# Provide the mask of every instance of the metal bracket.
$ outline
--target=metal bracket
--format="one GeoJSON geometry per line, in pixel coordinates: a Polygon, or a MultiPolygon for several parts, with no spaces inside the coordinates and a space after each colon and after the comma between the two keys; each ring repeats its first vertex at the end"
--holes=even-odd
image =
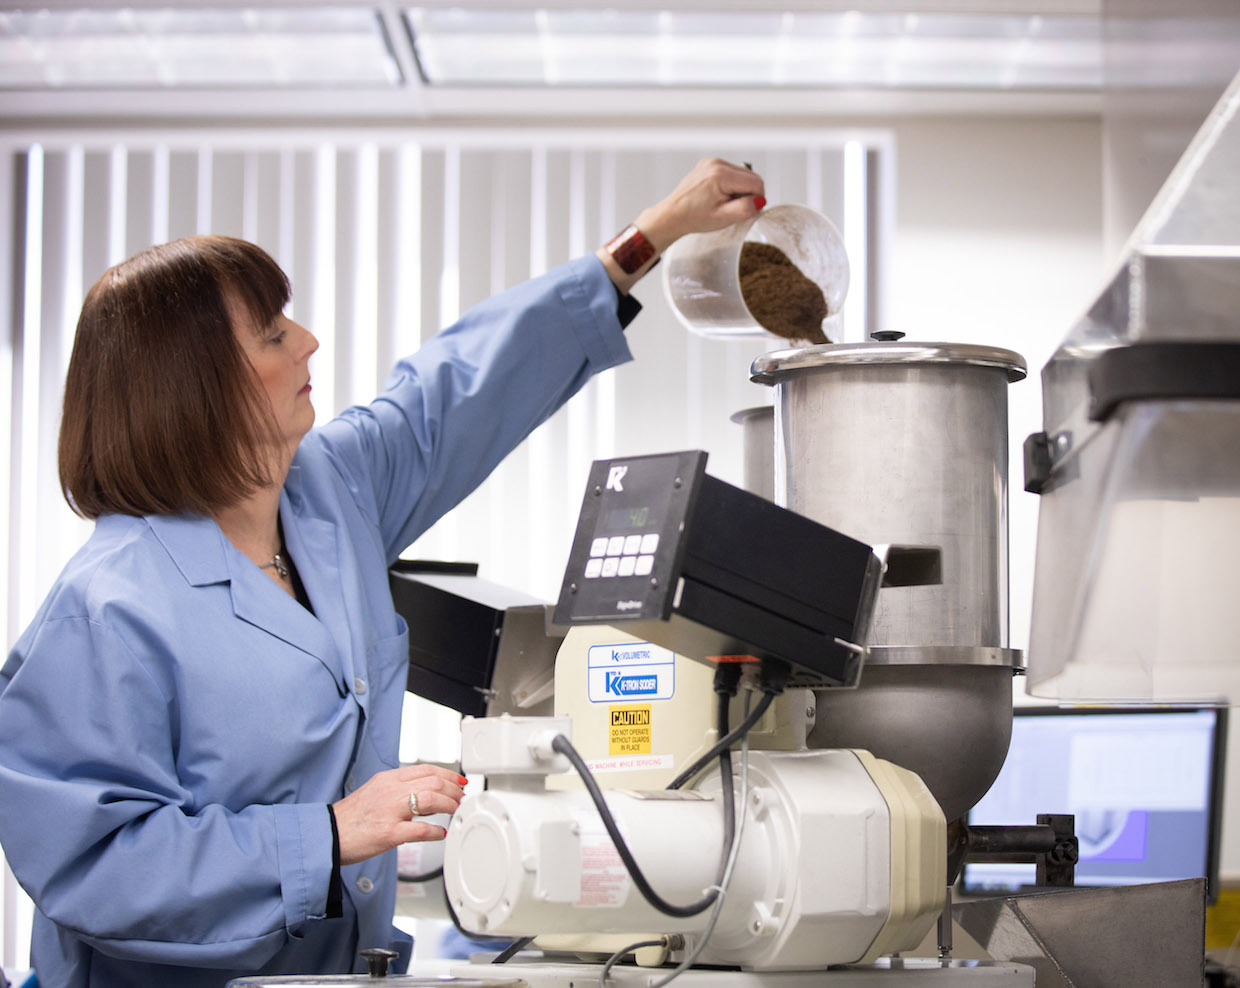
{"type": "Polygon", "coordinates": [[[1240,342],[1145,342],[1112,348],[1101,353],[1093,360],[1088,369],[1090,400],[1089,417],[1094,421],[1107,421],[1122,403],[1130,401],[1187,399],[1204,400],[1240,400],[1240,342]]]}
{"type": "Polygon", "coordinates": [[[1023,445],[1024,461],[1025,491],[1036,494],[1041,494],[1049,480],[1052,468],[1051,445],[1050,439],[1044,431],[1029,435],[1023,445]]]}

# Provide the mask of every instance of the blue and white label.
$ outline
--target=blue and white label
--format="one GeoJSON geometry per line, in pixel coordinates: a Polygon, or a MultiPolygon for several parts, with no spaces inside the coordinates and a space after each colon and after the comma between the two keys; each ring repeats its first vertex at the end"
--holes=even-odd
{"type": "Polygon", "coordinates": [[[668,649],[645,642],[592,646],[588,651],[588,694],[591,702],[612,702],[671,699],[675,690],[675,653],[668,649]]]}

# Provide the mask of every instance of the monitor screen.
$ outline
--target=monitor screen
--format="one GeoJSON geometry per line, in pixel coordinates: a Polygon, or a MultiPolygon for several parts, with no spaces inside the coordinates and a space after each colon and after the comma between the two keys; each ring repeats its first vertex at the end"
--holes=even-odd
{"type": "MultiPolygon", "coordinates": [[[[1216,895],[1226,708],[1143,708],[1075,709],[1016,707],[1009,753],[995,784],[968,814],[969,825],[1034,824],[1039,813],[1073,813],[1081,857],[1074,874],[1076,886],[1126,885],[1198,877],[1207,878],[1211,902],[1216,895]]],[[[1035,864],[966,863],[961,880],[966,893],[1001,894],[1035,886],[1035,864]]]]}

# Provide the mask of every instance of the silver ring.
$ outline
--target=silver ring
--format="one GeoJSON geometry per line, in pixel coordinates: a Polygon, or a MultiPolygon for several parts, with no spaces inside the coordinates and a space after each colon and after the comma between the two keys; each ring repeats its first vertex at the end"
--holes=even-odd
{"type": "Polygon", "coordinates": [[[408,799],[412,816],[415,817],[419,815],[419,806],[418,795],[416,791],[410,793],[408,799]]]}

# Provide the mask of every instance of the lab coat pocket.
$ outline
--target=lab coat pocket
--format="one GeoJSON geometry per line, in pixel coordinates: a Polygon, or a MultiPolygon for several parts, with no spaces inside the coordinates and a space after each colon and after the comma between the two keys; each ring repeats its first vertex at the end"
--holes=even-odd
{"type": "Polygon", "coordinates": [[[367,651],[367,689],[364,698],[368,724],[367,737],[375,751],[376,756],[388,767],[398,767],[399,736],[408,666],[408,633],[402,620],[397,634],[376,640],[367,651]]]}

